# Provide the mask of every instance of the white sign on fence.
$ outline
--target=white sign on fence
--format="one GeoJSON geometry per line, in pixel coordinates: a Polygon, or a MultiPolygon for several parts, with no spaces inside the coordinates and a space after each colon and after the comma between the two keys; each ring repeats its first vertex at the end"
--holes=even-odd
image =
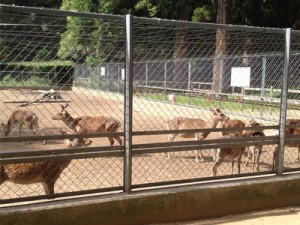
{"type": "Polygon", "coordinates": [[[122,80],[125,80],[125,69],[121,69],[121,72],[122,80]]]}
{"type": "Polygon", "coordinates": [[[232,67],[231,70],[231,86],[234,87],[250,87],[250,79],[251,67],[232,67]]]}
{"type": "Polygon", "coordinates": [[[105,76],[106,74],[106,68],[105,67],[101,67],[101,76],[105,76]]]}

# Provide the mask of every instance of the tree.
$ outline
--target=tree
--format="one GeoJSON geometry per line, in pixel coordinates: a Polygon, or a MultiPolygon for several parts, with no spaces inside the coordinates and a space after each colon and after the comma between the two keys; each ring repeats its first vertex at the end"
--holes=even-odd
{"type": "MultiPolygon", "coordinates": [[[[213,69],[213,89],[215,93],[217,93],[222,92],[225,87],[223,86],[222,79],[222,68],[223,62],[222,60],[226,53],[226,47],[227,41],[226,30],[221,28],[219,28],[216,33],[216,44],[215,57],[213,69]]],[[[218,2],[217,19],[217,23],[220,24],[228,24],[229,22],[231,0],[219,0],[218,2]]]]}

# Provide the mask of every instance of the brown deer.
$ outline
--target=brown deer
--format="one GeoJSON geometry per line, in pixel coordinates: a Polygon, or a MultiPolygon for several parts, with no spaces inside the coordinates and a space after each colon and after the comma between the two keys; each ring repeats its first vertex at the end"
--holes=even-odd
{"type": "MultiPolygon", "coordinates": [[[[217,154],[215,162],[213,166],[212,167],[212,175],[216,177],[217,171],[217,169],[224,160],[225,158],[229,158],[231,160],[232,168],[232,173],[233,175],[234,165],[234,160],[237,159],[238,170],[238,174],[240,174],[240,170],[241,158],[243,153],[246,149],[248,147],[240,145],[236,145],[238,146],[228,147],[223,147],[217,150],[217,154]]],[[[245,130],[242,134],[237,132],[232,134],[228,134],[224,136],[221,137],[223,138],[227,138],[248,137],[256,137],[265,136],[264,132],[253,129],[254,130],[245,130]]],[[[258,144],[254,146],[253,153],[254,160],[253,165],[253,169],[254,171],[255,162],[256,160],[256,167],[258,171],[259,169],[259,162],[262,149],[263,146],[258,144]]],[[[254,127],[260,126],[260,123],[259,123],[252,119],[248,122],[247,126],[254,127]]],[[[250,150],[248,148],[248,154],[250,150]]],[[[248,159],[247,162],[248,164],[248,159]]]]}
{"type": "MultiPolygon", "coordinates": [[[[298,126],[296,127],[290,127],[285,129],[285,135],[300,135],[300,119],[286,119],[286,126],[298,126]]],[[[298,148],[297,160],[300,160],[300,140],[296,142],[286,143],[285,146],[288,147],[293,147],[298,148]]],[[[273,153],[272,168],[272,170],[275,170],[275,167],[277,162],[277,158],[278,146],[276,146],[273,153]]],[[[279,131],[278,130],[274,130],[273,135],[277,136],[279,135],[279,131]]]]}
{"type": "MultiPolygon", "coordinates": [[[[19,136],[21,136],[22,131],[22,127],[25,126],[29,128],[32,132],[35,137],[36,132],[39,131],[40,131],[39,124],[39,118],[37,114],[31,111],[17,110],[13,112],[6,124],[2,123],[1,124],[1,125],[4,129],[4,135],[7,136],[8,136],[14,127],[17,126],[19,127],[19,136]]],[[[46,142],[44,139],[44,144],[46,144],[46,142]]],[[[41,130],[42,135],[44,135],[44,134],[41,130]]],[[[31,143],[29,140],[29,144],[31,143]]]]}
{"type": "MultiPolygon", "coordinates": [[[[100,133],[105,132],[112,133],[117,131],[121,125],[120,121],[114,118],[110,117],[100,116],[96,117],[84,116],[74,118],[65,110],[68,106],[68,104],[64,105],[61,105],[61,112],[57,113],[57,115],[53,116],[52,119],[55,120],[61,120],[71,129],[77,133],[83,134],[86,133],[100,133]]],[[[119,136],[115,135],[111,137],[108,137],[111,147],[114,143],[114,138],[118,141],[121,146],[122,144],[122,140],[119,136]]]]}
{"type": "MultiPolygon", "coordinates": [[[[42,183],[44,188],[45,194],[54,194],[54,189],[55,183],[60,176],[64,169],[70,164],[71,160],[55,160],[51,161],[46,161],[27,163],[9,164],[0,166],[0,185],[7,181],[9,181],[18,184],[23,184],[42,183]]],[[[88,146],[93,142],[90,140],[79,138],[72,139],[74,140],[66,139],[64,141],[64,146],[68,148],[80,147],[84,147],[88,146]]],[[[61,131],[63,135],[66,132],[61,131]]]]}
{"type": "MultiPolygon", "coordinates": [[[[225,129],[230,128],[243,128],[245,127],[245,123],[238,119],[228,119],[230,120],[225,120],[220,122],[220,127],[225,129]]],[[[224,136],[234,134],[242,134],[243,132],[243,130],[239,130],[235,131],[221,131],[221,135],[224,136]]],[[[213,149],[213,161],[215,161],[217,156],[217,149],[213,149]]]]}
{"type": "MultiPolygon", "coordinates": [[[[256,170],[259,171],[260,157],[263,149],[263,145],[261,144],[257,144],[254,146],[250,146],[252,147],[248,148],[248,153],[247,157],[246,166],[248,166],[249,161],[252,157],[253,165],[252,170],[253,172],[256,164],[256,170]]],[[[255,131],[250,131],[251,132],[253,132],[248,136],[253,137],[264,137],[265,135],[265,133],[264,132],[259,130],[255,131]]],[[[247,124],[246,126],[253,127],[261,126],[262,125],[253,119],[251,119],[247,124]]],[[[249,133],[249,129],[248,131],[249,133]]],[[[245,132],[247,132],[246,130],[245,132]]]]}
{"type": "MultiPolygon", "coordinates": [[[[173,119],[166,122],[167,128],[169,130],[193,129],[215,128],[217,128],[216,127],[220,121],[225,121],[229,119],[220,109],[216,109],[216,110],[211,109],[212,117],[208,120],[199,119],[191,118],[177,117],[173,119]]],[[[175,138],[177,136],[185,138],[193,138],[196,140],[204,139],[211,133],[209,132],[201,132],[197,133],[183,133],[169,134],[168,137],[168,141],[172,142],[175,138]]],[[[200,158],[201,162],[204,162],[202,151],[200,153],[200,158]]],[[[196,154],[196,162],[199,162],[198,151],[197,149],[196,154]]],[[[167,155],[169,159],[170,157],[169,151],[167,155]]]]}
{"type": "MultiPolygon", "coordinates": [[[[234,165],[234,160],[237,159],[238,170],[238,174],[240,174],[240,169],[241,159],[242,155],[246,148],[245,146],[237,146],[233,147],[222,147],[219,149],[217,151],[216,159],[214,164],[212,167],[212,175],[215,176],[217,175],[217,170],[220,165],[224,160],[226,158],[230,159],[231,161],[231,165],[232,173],[233,175],[234,165]]],[[[220,137],[223,139],[230,138],[234,138],[241,137],[242,135],[235,133],[236,134],[231,134],[220,137]]]]}

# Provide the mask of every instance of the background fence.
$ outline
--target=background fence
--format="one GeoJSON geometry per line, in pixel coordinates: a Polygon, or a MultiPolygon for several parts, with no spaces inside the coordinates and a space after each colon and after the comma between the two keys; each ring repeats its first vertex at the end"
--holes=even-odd
{"type": "MultiPolygon", "coordinates": [[[[29,129],[23,129],[22,137],[18,137],[18,125],[14,128],[9,136],[1,135],[1,166],[0,193],[1,203],[48,198],[39,182],[25,185],[16,184],[35,179],[35,175],[43,173],[46,179],[52,176],[43,172],[48,168],[52,170],[63,168],[59,178],[55,183],[55,197],[90,193],[129,192],[137,189],[170,184],[180,184],[240,176],[251,176],[266,174],[279,174],[300,169],[297,143],[299,135],[285,136],[285,117],[299,119],[299,88],[300,32],[283,29],[261,28],[173,21],[88,13],[73,12],[1,5],[1,62],[0,66],[1,92],[1,121],[6,123],[16,109],[31,111],[38,115],[40,131],[34,137],[29,129]],[[212,168],[215,164],[210,148],[263,145],[259,171],[246,165],[247,155],[242,156],[241,174],[231,175],[231,163],[225,160],[219,167],[217,176],[212,177],[212,168]],[[223,115],[246,122],[255,118],[266,137],[242,137],[220,138],[224,129],[205,121],[212,122],[210,108],[221,108],[223,115]],[[96,134],[89,132],[61,135],[60,130],[71,131],[68,120],[53,120],[67,111],[73,118],[84,116],[102,116],[99,130],[108,130],[96,134]],[[177,137],[172,143],[167,135],[180,133],[176,128],[168,130],[165,122],[177,117],[195,118],[206,125],[186,127],[186,133],[211,132],[205,140],[196,140],[177,137]],[[232,68],[250,68],[249,86],[232,86],[232,68]],[[92,144],[87,147],[80,147],[77,142],[69,149],[62,143],[63,138],[91,138],[92,144]],[[275,146],[279,147],[278,161],[275,172],[272,167],[275,146]],[[122,142],[110,146],[107,137],[122,136],[122,142]],[[27,171],[24,176],[17,179],[11,172],[11,168],[27,171]],[[203,151],[203,162],[195,162],[196,150],[203,151]],[[110,131],[112,118],[122,126],[110,131]],[[52,98],[50,89],[59,94],[60,98],[52,98]],[[273,129],[280,129],[280,136],[273,136],[273,129]],[[294,143],[294,147],[284,147],[286,143],[294,143]],[[43,145],[44,138],[48,144],[43,145]]],[[[236,131],[244,128],[234,128],[227,131],[236,131]]]]}

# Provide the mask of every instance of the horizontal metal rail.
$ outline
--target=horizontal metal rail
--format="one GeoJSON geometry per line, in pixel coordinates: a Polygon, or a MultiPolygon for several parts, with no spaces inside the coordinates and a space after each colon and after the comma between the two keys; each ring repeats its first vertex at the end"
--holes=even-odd
{"type": "Polygon", "coordinates": [[[29,7],[21,6],[15,6],[0,4],[0,10],[5,11],[3,12],[22,13],[33,13],[45,15],[62,16],[71,16],[85,18],[93,19],[114,20],[121,21],[125,21],[125,16],[121,15],[112,15],[97,13],[77,12],[76,12],[61,10],[46,8],[29,7]]]}
{"type": "Polygon", "coordinates": [[[185,21],[171,20],[155,18],[149,18],[133,17],[133,22],[136,23],[143,23],[162,26],[163,25],[172,26],[176,26],[185,28],[204,29],[221,29],[232,30],[245,31],[254,32],[271,33],[284,34],[286,30],[279,28],[264,28],[248,26],[234,25],[227,25],[229,24],[224,25],[220,24],[204,23],[185,21]]]}
{"type": "Polygon", "coordinates": [[[114,133],[96,133],[76,134],[71,134],[61,135],[63,134],[57,135],[37,136],[33,136],[9,137],[0,137],[0,143],[7,142],[27,141],[31,141],[50,140],[64,139],[83,138],[89,138],[106,137],[110,137],[119,136],[123,137],[125,133],[121,132],[116,132],[114,133]]]}

